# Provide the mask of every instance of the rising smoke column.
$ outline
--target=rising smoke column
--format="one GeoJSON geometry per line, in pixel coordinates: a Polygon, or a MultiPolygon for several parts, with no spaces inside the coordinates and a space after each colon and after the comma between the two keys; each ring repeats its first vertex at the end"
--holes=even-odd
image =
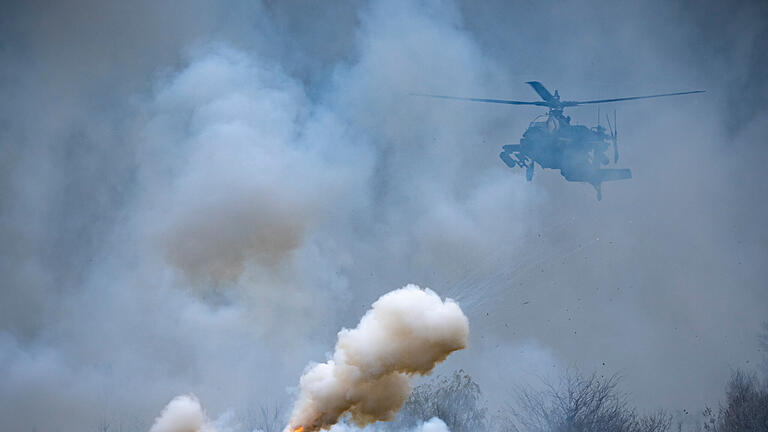
{"type": "Polygon", "coordinates": [[[216,432],[215,428],[211,425],[205,414],[199,401],[194,395],[182,395],[176,397],[169,402],[155,421],[149,432],[216,432]]]}
{"type": "Polygon", "coordinates": [[[466,347],[469,331],[468,320],[456,302],[450,299],[443,300],[433,291],[412,284],[381,296],[365,314],[356,328],[340,330],[333,357],[325,363],[313,365],[300,379],[300,390],[286,431],[314,432],[335,425],[343,414],[348,414],[351,421],[360,426],[382,420],[391,420],[410,394],[412,388],[408,376],[416,374],[423,375],[429,373],[437,363],[443,360],[452,352],[466,347]]]}

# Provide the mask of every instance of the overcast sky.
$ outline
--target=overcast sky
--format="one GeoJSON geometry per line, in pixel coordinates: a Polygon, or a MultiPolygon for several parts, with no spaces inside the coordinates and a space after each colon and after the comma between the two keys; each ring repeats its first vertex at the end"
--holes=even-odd
{"type": "MultiPolygon", "coordinates": [[[[503,405],[513,387],[575,367],[586,373],[622,373],[624,386],[639,409],[700,410],[719,401],[726,379],[735,368],[753,368],[763,357],[756,337],[768,316],[767,85],[768,5],[757,1],[535,2],[416,1],[108,2],[81,0],[70,3],[4,2],[0,9],[0,428],[6,430],[93,430],[102,422],[145,430],[164,404],[178,393],[195,392],[214,417],[230,408],[240,415],[268,402],[288,404],[303,368],[311,361],[324,361],[341,326],[353,326],[372,301],[385,292],[412,282],[457,299],[470,319],[470,345],[437,369],[442,374],[461,367],[477,378],[491,407],[503,405]],[[592,99],[702,89],[702,94],[601,106],[603,114],[617,110],[621,167],[632,168],[632,180],[604,184],[600,203],[589,185],[565,182],[558,172],[537,170],[532,183],[498,159],[501,145],[515,143],[542,108],[412,98],[409,92],[536,101],[529,80],[539,80],[566,99],[592,99]]],[[[574,122],[593,126],[598,114],[592,106],[569,109],[574,122]]]]}

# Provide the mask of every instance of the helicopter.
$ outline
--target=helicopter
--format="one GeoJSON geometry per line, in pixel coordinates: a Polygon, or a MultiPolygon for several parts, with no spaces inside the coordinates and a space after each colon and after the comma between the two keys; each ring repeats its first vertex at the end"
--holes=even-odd
{"type": "Polygon", "coordinates": [[[587,183],[593,186],[596,191],[598,201],[602,199],[602,191],[601,186],[603,182],[627,179],[632,177],[631,170],[624,168],[602,168],[610,163],[607,153],[612,146],[613,164],[617,163],[619,158],[618,145],[618,136],[615,110],[613,124],[607,114],[608,129],[600,125],[599,105],[598,109],[598,125],[593,127],[571,124],[571,118],[562,113],[565,108],[591,104],[598,104],[701,93],[701,90],[596,100],[576,101],[561,100],[558,90],[552,94],[538,81],[526,81],[540,97],[542,101],[523,101],[496,99],[472,98],[426,94],[410,94],[414,96],[513,105],[523,105],[547,107],[548,113],[535,118],[524,133],[518,144],[503,145],[499,156],[505,164],[511,168],[519,167],[525,169],[527,181],[531,181],[534,173],[534,165],[538,164],[543,169],[558,169],[566,181],[587,183]]]}

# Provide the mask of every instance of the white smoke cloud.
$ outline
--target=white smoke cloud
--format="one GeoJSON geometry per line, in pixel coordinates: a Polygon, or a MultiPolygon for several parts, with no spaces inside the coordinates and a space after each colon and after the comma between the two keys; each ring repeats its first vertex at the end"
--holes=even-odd
{"type": "Polygon", "coordinates": [[[351,421],[360,427],[381,420],[391,420],[406,400],[412,388],[408,376],[416,374],[424,375],[452,352],[466,347],[469,331],[468,321],[457,303],[449,299],[443,300],[433,291],[412,284],[386,294],[376,300],[355,329],[342,329],[339,333],[334,355],[327,362],[313,366],[301,378],[299,395],[286,431],[292,431],[302,426],[307,432],[328,428],[337,423],[342,415],[348,414],[351,421]]]}
{"type": "Polygon", "coordinates": [[[324,313],[323,299],[311,292],[319,273],[327,274],[328,265],[321,260],[334,259],[334,255],[309,257],[308,250],[318,246],[313,236],[326,221],[342,222],[345,214],[337,215],[359,202],[370,170],[366,155],[354,153],[355,165],[333,159],[338,152],[351,153],[341,147],[344,128],[336,117],[318,112],[314,104],[309,102],[300,84],[266,60],[223,45],[214,44],[198,50],[186,68],[163,84],[146,109],[147,121],[141,131],[141,179],[147,190],[139,204],[141,213],[136,223],[155,259],[173,269],[179,285],[202,300],[241,305],[263,335],[289,334],[295,339],[298,331],[281,319],[284,310],[301,311],[306,321],[324,313]]]}
{"type": "Polygon", "coordinates": [[[149,432],[216,432],[216,430],[207,418],[199,401],[194,395],[182,395],[174,398],[168,404],[162,411],[160,415],[155,421],[149,432]]]}
{"type": "MultiPolygon", "coordinates": [[[[79,164],[64,164],[59,153],[46,154],[55,165],[50,189],[42,180],[52,170],[17,168],[13,171],[35,173],[36,182],[21,182],[20,200],[37,206],[20,206],[18,221],[3,232],[52,239],[69,232],[71,239],[31,246],[46,253],[38,265],[23,256],[28,247],[9,247],[20,254],[11,276],[24,272],[24,284],[5,277],[9,287],[0,317],[22,327],[43,328],[39,341],[11,333],[0,341],[0,356],[9,361],[2,374],[0,417],[5,430],[49,429],[82,430],[102,418],[114,423],[150,422],[171,390],[186,387],[205,400],[209,412],[283,398],[282,388],[296,380],[308,358],[320,358],[341,323],[358,316],[356,305],[408,279],[436,283],[428,278],[456,269],[455,262],[493,253],[485,242],[465,239],[501,239],[505,235],[485,230],[485,221],[499,218],[498,211],[488,212],[486,220],[473,213],[474,202],[488,183],[510,186],[508,174],[499,167],[490,179],[476,177],[499,163],[467,145],[489,124],[482,116],[444,113],[406,96],[408,91],[454,88],[470,93],[484,84],[486,61],[458,25],[459,13],[450,2],[435,8],[403,2],[361,8],[366,20],[344,32],[343,39],[361,42],[346,62],[334,59],[335,74],[311,86],[290,67],[242,44],[211,37],[211,43],[154,65],[162,74],[140,79],[141,89],[115,100],[115,110],[78,113],[88,124],[103,127],[110,134],[30,128],[49,133],[57,148],[72,135],[79,164]],[[103,183],[104,193],[82,195],[58,188],[73,179],[86,192],[103,183]],[[69,269],[83,278],[60,285],[56,268],[69,269]],[[45,320],[23,303],[38,293],[45,320]],[[91,250],[81,244],[80,220],[96,246],[91,250]],[[41,405],[56,415],[46,419],[25,413],[41,405]],[[50,392],[51,378],[61,386],[69,392],[50,392]],[[416,62],[401,62],[404,47],[416,62]],[[86,229],[91,221],[103,221],[100,230],[86,229]],[[117,220],[102,218],[106,206],[117,220]],[[70,203],[61,212],[52,202],[70,203]],[[120,116],[119,128],[108,119],[120,116]],[[469,219],[465,225],[444,222],[469,219]],[[302,319],[284,320],[288,313],[302,319]]],[[[505,217],[517,198],[506,193],[481,200],[502,203],[505,217]]],[[[59,100],[66,109],[33,113],[50,121],[77,110],[59,100]]],[[[497,229],[517,231],[517,224],[506,224],[497,229]]],[[[47,160],[30,151],[26,160],[47,160]]]]}
{"type": "MultiPolygon", "coordinates": [[[[413,428],[402,432],[450,432],[450,430],[443,420],[437,417],[434,417],[413,428]]],[[[329,430],[329,432],[376,432],[382,430],[381,428],[377,428],[376,425],[370,425],[361,428],[353,425],[350,425],[342,421],[332,426],[329,430]]]]}
{"type": "Polygon", "coordinates": [[[327,203],[333,202],[341,191],[354,195],[341,184],[351,184],[343,166],[334,166],[321,159],[321,145],[304,143],[298,137],[307,125],[307,101],[302,89],[293,79],[238,51],[222,46],[212,46],[159,93],[150,108],[151,121],[143,134],[144,178],[153,188],[147,208],[161,212],[150,215],[163,221],[154,236],[166,261],[197,285],[208,283],[236,282],[249,266],[258,266],[273,270],[280,267],[303,242],[306,234],[321,218],[327,203]],[[170,179],[166,176],[169,171],[175,173],[170,179]]]}
{"type": "Polygon", "coordinates": [[[439,418],[433,417],[415,429],[414,432],[450,432],[448,426],[439,418]]]}

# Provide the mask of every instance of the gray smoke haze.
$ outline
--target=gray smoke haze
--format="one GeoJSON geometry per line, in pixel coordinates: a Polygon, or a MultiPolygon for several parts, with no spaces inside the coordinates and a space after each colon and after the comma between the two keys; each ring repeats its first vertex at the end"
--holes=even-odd
{"type": "MultiPolygon", "coordinates": [[[[196,393],[212,418],[271,402],[289,403],[305,364],[333,346],[338,327],[352,327],[371,302],[392,288],[413,282],[459,300],[474,329],[467,349],[449,358],[438,370],[462,367],[478,379],[491,405],[502,404],[511,386],[568,367],[624,375],[625,386],[639,407],[698,410],[717,401],[731,369],[760,361],[757,333],[768,316],[766,199],[768,7],[762,2],[605,2],[516,4],[504,1],[336,2],[138,2],[109,4],[83,0],[59,5],[36,2],[5,2],[0,8],[0,346],[0,427],[4,430],[92,430],[107,421],[115,428],[148,430],[161,407],[178,394],[196,393]],[[539,110],[408,98],[409,91],[530,100],[536,96],[524,83],[535,78],[572,100],[702,88],[707,94],[602,107],[604,113],[617,108],[622,165],[633,169],[633,180],[604,185],[604,199],[598,203],[590,186],[564,182],[557,172],[537,172],[532,184],[497,160],[500,145],[516,142],[539,110]]],[[[568,112],[579,123],[593,125],[597,111],[582,107],[568,112]]]]}

